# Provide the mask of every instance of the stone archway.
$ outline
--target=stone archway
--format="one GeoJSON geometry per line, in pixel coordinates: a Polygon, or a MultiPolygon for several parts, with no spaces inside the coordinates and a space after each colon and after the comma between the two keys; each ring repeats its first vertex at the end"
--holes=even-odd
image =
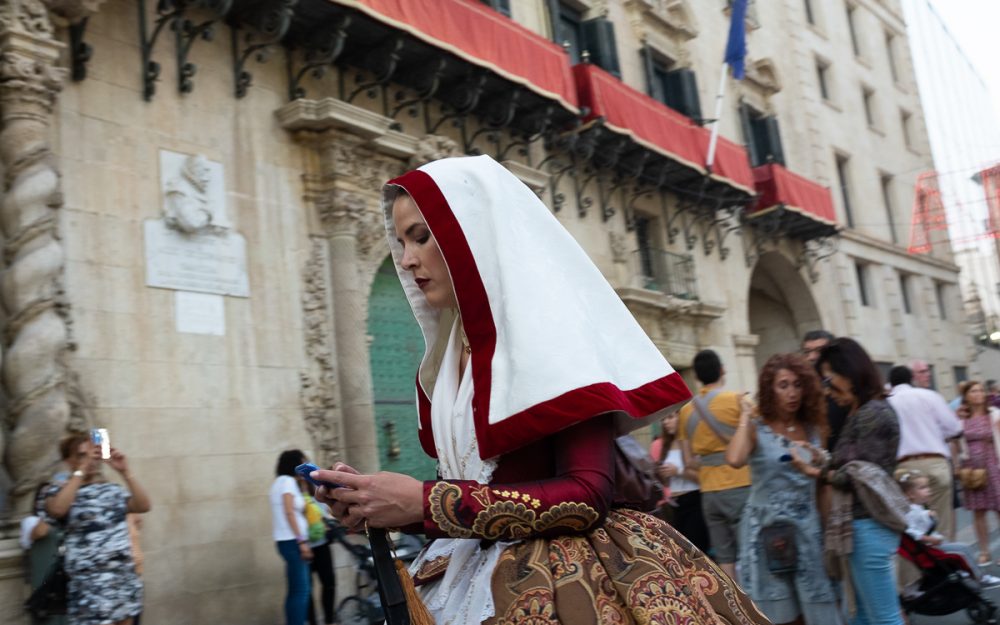
{"type": "Polygon", "coordinates": [[[751,276],[748,301],[749,324],[751,333],[760,337],[755,352],[755,359],[758,372],[770,356],[776,353],[796,351],[799,347],[802,335],[807,331],[823,327],[820,314],[808,285],[790,261],[779,252],[768,252],[760,257],[751,276]]]}

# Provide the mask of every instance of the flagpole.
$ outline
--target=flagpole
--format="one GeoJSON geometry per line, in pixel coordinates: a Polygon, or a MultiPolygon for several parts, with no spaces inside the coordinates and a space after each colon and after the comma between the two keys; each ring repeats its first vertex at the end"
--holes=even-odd
{"type": "Polygon", "coordinates": [[[714,163],[719,132],[719,123],[722,112],[724,98],[728,80],[727,62],[723,62],[722,67],[721,76],[715,104],[715,109],[714,116],[711,122],[712,125],[706,164],[706,168],[710,174],[714,163]]]}

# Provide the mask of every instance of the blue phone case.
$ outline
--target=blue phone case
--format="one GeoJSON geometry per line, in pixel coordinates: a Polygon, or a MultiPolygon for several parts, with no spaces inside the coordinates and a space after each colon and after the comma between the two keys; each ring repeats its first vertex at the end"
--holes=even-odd
{"type": "Polygon", "coordinates": [[[318,480],[311,477],[309,474],[320,469],[316,465],[309,463],[305,463],[295,467],[295,472],[307,481],[317,487],[338,488],[343,487],[340,485],[335,483],[318,480]]]}

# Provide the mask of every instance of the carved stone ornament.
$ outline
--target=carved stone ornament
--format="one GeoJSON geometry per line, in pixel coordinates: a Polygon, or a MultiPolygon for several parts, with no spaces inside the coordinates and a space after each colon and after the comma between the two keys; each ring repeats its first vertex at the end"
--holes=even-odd
{"type": "Polygon", "coordinates": [[[612,258],[615,263],[627,263],[627,238],[624,233],[616,232],[610,232],[609,235],[612,258]]]}
{"type": "Polygon", "coordinates": [[[50,38],[53,33],[53,27],[48,15],[46,7],[40,0],[3,0],[0,4],[0,33],[9,32],[18,32],[46,39],[50,38]]]}
{"type": "Polygon", "coordinates": [[[334,365],[335,357],[331,344],[332,336],[330,320],[326,241],[314,238],[303,274],[304,286],[302,298],[305,347],[308,362],[306,368],[300,372],[300,395],[306,427],[313,441],[321,466],[328,466],[339,460],[339,412],[337,408],[337,379],[334,365]]]}
{"type": "Polygon", "coordinates": [[[746,65],[746,79],[766,95],[764,96],[770,96],[777,93],[782,89],[782,85],[779,76],[777,67],[771,59],[767,58],[757,59],[759,60],[748,61],[746,65]]]}
{"type": "Polygon", "coordinates": [[[409,162],[410,168],[416,168],[428,163],[442,158],[460,156],[465,155],[457,142],[445,136],[429,134],[420,139],[417,145],[417,151],[411,158],[409,162]]]}
{"type": "Polygon", "coordinates": [[[3,271],[0,278],[0,290],[6,315],[3,331],[3,377],[7,425],[2,459],[13,482],[12,494],[16,510],[29,510],[35,487],[48,477],[58,455],[55,444],[73,424],[73,409],[68,395],[71,376],[65,360],[70,344],[68,309],[62,286],[65,252],[57,228],[57,210],[62,204],[60,174],[55,166],[49,136],[55,97],[62,83],[64,72],[55,66],[63,46],[52,38],[53,30],[45,6],[37,0],[3,0],[0,4],[0,168],[4,171],[4,191],[0,198],[0,224],[3,230],[3,271]]]}
{"type": "MultiPolygon", "coordinates": [[[[228,225],[219,222],[224,221],[224,209],[216,203],[221,198],[213,198],[210,187],[213,181],[213,172],[208,160],[203,155],[191,155],[185,157],[178,171],[165,180],[164,186],[163,209],[165,222],[168,226],[185,234],[204,233],[220,234],[228,225]]],[[[164,158],[170,153],[162,153],[164,158]]]]}
{"type": "Polygon", "coordinates": [[[71,23],[75,23],[97,12],[101,5],[107,0],[42,0],[51,12],[65,19],[71,23]]]}
{"type": "Polygon", "coordinates": [[[676,36],[683,40],[693,39],[698,33],[698,27],[694,15],[689,6],[687,0],[627,0],[625,5],[633,14],[633,27],[639,39],[645,39],[646,34],[651,30],[663,32],[672,36],[676,36]]]}

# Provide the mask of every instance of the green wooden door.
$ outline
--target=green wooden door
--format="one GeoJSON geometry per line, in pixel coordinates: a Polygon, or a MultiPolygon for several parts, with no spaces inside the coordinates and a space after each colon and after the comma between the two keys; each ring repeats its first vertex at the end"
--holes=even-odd
{"type": "Polygon", "coordinates": [[[423,336],[411,310],[390,257],[381,266],[374,279],[369,304],[368,333],[373,338],[370,349],[370,361],[373,383],[380,466],[383,470],[404,473],[421,480],[434,479],[437,463],[423,452],[418,439],[414,380],[424,348],[423,336]],[[394,434],[390,435],[386,426],[393,423],[394,434]]]}

